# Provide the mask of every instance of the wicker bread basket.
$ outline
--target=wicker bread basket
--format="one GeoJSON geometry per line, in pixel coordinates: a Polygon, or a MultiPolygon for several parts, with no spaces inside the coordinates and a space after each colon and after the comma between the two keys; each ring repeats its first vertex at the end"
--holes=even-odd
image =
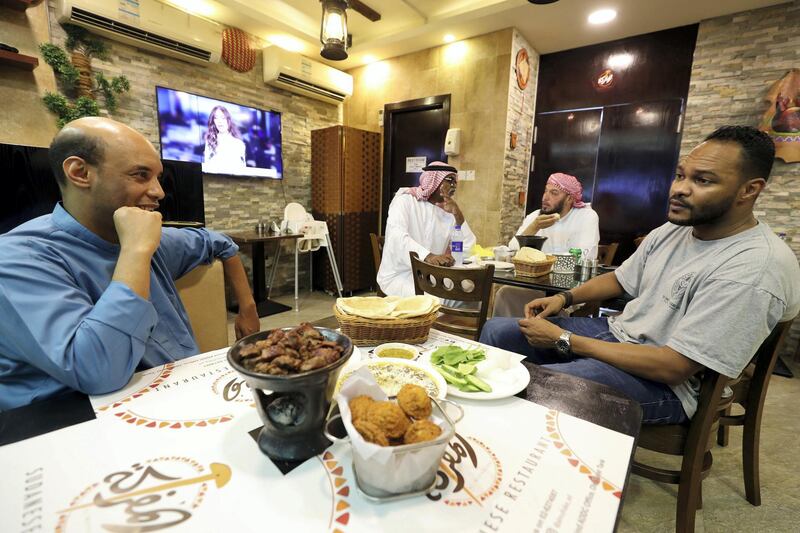
{"type": "Polygon", "coordinates": [[[548,254],[547,259],[543,261],[533,262],[522,261],[515,258],[511,259],[515,267],[515,275],[526,277],[537,277],[546,275],[551,272],[556,261],[556,257],[548,254]]]}
{"type": "Polygon", "coordinates": [[[368,346],[374,346],[388,342],[403,342],[411,344],[419,344],[425,342],[428,338],[429,332],[438,315],[438,310],[422,316],[407,318],[379,319],[371,319],[343,313],[334,303],[333,310],[342,332],[350,338],[355,345],[368,346]]]}

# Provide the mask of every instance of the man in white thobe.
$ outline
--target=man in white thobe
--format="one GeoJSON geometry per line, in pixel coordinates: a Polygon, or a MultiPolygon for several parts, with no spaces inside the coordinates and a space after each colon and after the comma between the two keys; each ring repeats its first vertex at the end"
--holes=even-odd
{"type": "MultiPolygon", "coordinates": [[[[600,237],[599,232],[599,218],[596,212],[587,204],[582,201],[582,187],[578,179],[573,176],[557,172],[549,177],[542,199],[542,206],[540,210],[535,210],[525,218],[515,235],[532,235],[548,237],[540,249],[545,253],[567,253],[572,248],[579,248],[585,258],[596,259],[600,237]]],[[[545,296],[541,291],[508,286],[499,289],[496,295],[493,316],[501,317],[520,316],[525,304],[534,299],[545,296]]],[[[520,244],[514,236],[508,246],[513,250],[519,250],[520,244]]]]}
{"type": "MultiPolygon", "coordinates": [[[[543,253],[566,253],[572,248],[578,248],[591,259],[596,258],[600,238],[599,231],[599,218],[596,212],[587,204],[582,201],[582,187],[576,177],[557,172],[549,177],[542,200],[542,208],[531,213],[525,218],[515,235],[534,235],[548,237],[541,249],[543,253]]],[[[509,249],[519,250],[520,246],[515,236],[509,243],[509,249]]]]}
{"type": "Polygon", "coordinates": [[[426,262],[441,266],[451,266],[455,263],[450,251],[450,240],[453,227],[460,224],[463,237],[463,251],[469,251],[477,241],[453,197],[457,183],[457,170],[445,163],[434,162],[424,168],[419,180],[419,186],[399,189],[390,205],[387,219],[384,246],[377,281],[381,289],[388,296],[410,296],[415,294],[414,284],[409,255],[413,251],[426,262]]]}

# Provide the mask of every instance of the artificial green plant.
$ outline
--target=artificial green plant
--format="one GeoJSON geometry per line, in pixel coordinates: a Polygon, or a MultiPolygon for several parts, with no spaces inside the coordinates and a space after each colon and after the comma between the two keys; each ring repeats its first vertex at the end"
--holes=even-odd
{"type": "Polygon", "coordinates": [[[43,98],[44,105],[58,117],[58,126],[62,127],[72,120],[87,116],[98,116],[100,112],[100,105],[97,100],[97,95],[101,94],[106,108],[110,114],[116,111],[118,103],[118,96],[130,90],[130,83],[124,75],[116,76],[108,80],[102,72],[92,74],[91,63],[92,58],[108,60],[108,44],[81,27],[64,23],[63,27],[67,35],[65,44],[66,50],[55,44],[47,43],[40,44],[40,51],[45,62],[52,67],[62,90],[60,93],[47,92],[43,98]]]}

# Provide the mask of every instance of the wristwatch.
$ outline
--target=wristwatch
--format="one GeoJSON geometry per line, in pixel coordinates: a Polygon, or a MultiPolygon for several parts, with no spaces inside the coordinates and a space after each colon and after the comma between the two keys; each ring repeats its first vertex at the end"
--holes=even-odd
{"type": "Polygon", "coordinates": [[[571,355],[571,344],[570,340],[572,332],[565,330],[555,342],[555,346],[560,355],[565,356],[571,355]]]}

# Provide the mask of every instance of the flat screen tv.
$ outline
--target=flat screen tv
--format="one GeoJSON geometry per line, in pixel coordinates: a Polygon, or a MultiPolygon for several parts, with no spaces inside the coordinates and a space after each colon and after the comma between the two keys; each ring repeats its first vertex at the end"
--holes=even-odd
{"type": "Polygon", "coordinates": [[[281,124],[280,112],[263,110],[162,87],[156,89],[162,159],[201,163],[203,173],[282,179],[281,124]]]}

